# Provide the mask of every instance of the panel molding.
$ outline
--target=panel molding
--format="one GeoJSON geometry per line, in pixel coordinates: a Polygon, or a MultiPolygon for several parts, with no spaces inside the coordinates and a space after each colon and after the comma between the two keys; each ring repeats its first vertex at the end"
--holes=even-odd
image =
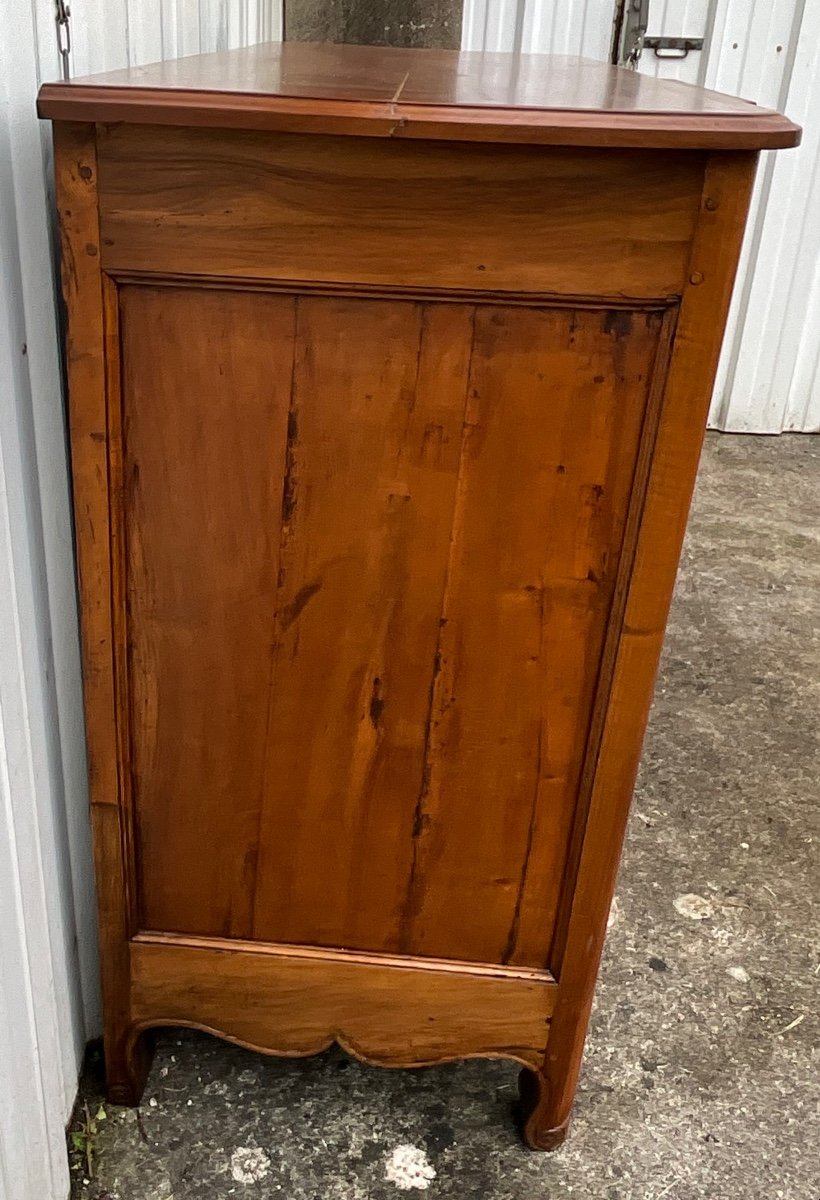
{"type": "Polygon", "coordinates": [[[621,295],[587,294],[572,295],[568,293],[489,289],[356,283],[314,282],[297,279],[261,279],[239,275],[218,275],[145,271],[126,271],[110,270],[102,274],[119,286],[133,285],[138,286],[245,291],[311,297],[346,297],[368,299],[392,299],[422,302],[499,305],[569,309],[580,308],[598,311],[613,309],[633,312],[663,312],[676,308],[680,301],[680,295],[663,295],[633,298],[621,295]]]}

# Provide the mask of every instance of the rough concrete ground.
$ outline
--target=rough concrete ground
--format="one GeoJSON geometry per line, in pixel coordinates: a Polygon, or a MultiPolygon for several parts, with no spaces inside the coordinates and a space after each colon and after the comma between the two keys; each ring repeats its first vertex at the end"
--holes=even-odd
{"type": "MultiPolygon", "coordinates": [[[[818,783],[820,768],[820,440],[809,437],[758,438],[714,435],[708,441],[652,717],[570,1140],[553,1156],[523,1150],[511,1119],[518,1070],[514,1064],[476,1061],[410,1072],[367,1068],[334,1051],[314,1060],[284,1061],[260,1056],[197,1034],[164,1033],[140,1111],[109,1109],[94,1139],[98,1156],[94,1178],[75,1170],[76,1196],[96,1200],[268,1200],[385,1200],[413,1181],[432,1198],[527,1200],[568,1195],[593,1200],[817,1200],[820,1196],[820,1073],[817,1047],[820,976],[818,783]]],[[[92,1071],[83,1086],[92,1117],[100,1098],[92,1071]]]]}

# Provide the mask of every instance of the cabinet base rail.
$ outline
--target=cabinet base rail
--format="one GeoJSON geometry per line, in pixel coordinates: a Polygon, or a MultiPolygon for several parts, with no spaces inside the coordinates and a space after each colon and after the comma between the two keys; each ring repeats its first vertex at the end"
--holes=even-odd
{"type": "Polygon", "coordinates": [[[392,1067],[419,1067],[472,1057],[505,1058],[520,1062],[524,1138],[534,1149],[552,1148],[563,1140],[567,1122],[551,1123],[546,1083],[541,1073],[558,984],[548,971],[340,950],[143,932],[129,942],[127,1001],[119,1021],[109,1023],[105,1045],[109,1100],[114,1104],[139,1105],[151,1065],[155,1027],[192,1027],[262,1053],[291,1057],[316,1055],[334,1044],[366,1064],[392,1067]]]}

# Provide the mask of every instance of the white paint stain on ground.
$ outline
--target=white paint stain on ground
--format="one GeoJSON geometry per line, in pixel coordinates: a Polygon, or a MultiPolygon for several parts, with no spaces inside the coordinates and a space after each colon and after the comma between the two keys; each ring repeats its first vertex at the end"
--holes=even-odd
{"type": "Polygon", "coordinates": [[[681,915],[692,920],[702,920],[710,918],[714,915],[714,908],[711,901],[697,894],[684,894],[676,897],[673,903],[676,911],[681,915]]]}
{"type": "Polygon", "coordinates": [[[270,1169],[270,1158],[265,1151],[257,1147],[236,1147],[231,1157],[231,1174],[234,1181],[245,1184],[256,1183],[266,1178],[270,1169]]]}
{"type": "Polygon", "coordinates": [[[726,969],[727,974],[736,981],[744,984],[750,982],[750,977],[747,971],[741,966],[731,966],[726,969]]]}
{"type": "Polygon", "coordinates": [[[413,1189],[426,1190],[436,1175],[435,1169],[429,1161],[424,1149],[408,1144],[401,1144],[394,1149],[386,1156],[385,1175],[386,1180],[393,1183],[398,1189],[407,1191],[413,1189]]]}

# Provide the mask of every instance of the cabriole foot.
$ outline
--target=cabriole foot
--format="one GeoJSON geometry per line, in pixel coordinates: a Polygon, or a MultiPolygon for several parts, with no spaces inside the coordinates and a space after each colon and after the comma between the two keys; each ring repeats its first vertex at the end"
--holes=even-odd
{"type": "Polygon", "coordinates": [[[567,1136],[571,1113],[559,1117],[551,1108],[547,1080],[538,1072],[524,1068],[519,1077],[519,1088],[521,1103],[521,1130],[524,1141],[530,1149],[542,1151],[552,1151],[559,1147],[567,1136]]]}
{"type": "Polygon", "coordinates": [[[112,1044],[113,1039],[106,1039],[105,1050],[106,1092],[108,1101],[113,1104],[132,1107],[140,1104],[154,1055],[154,1039],[150,1031],[135,1036],[127,1034],[122,1036],[112,1044]]]}

